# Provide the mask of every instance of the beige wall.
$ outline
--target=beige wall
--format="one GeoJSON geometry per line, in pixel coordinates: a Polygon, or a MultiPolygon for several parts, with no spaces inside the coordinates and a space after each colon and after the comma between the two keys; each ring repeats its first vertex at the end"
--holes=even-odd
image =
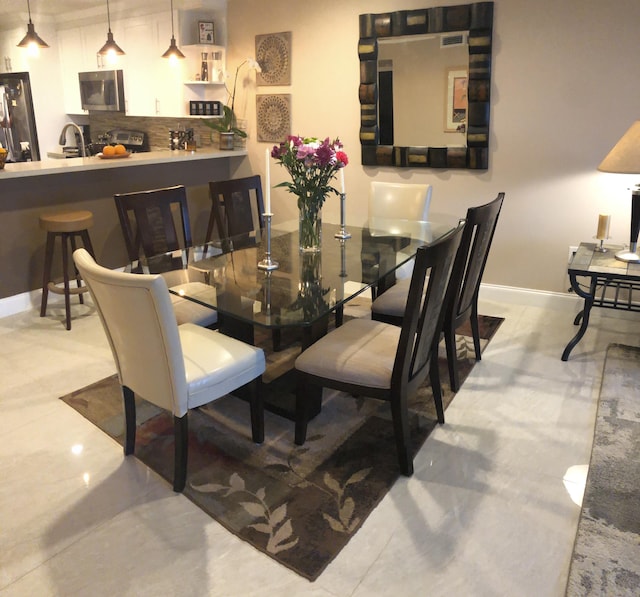
{"type": "MultiPolygon", "coordinates": [[[[366,219],[369,182],[374,179],[432,183],[434,190],[431,211],[464,214],[469,206],[481,204],[495,197],[498,191],[506,191],[506,200],[484,279],[488,283],[558,292],[566,291],[566,262],[568,246],[593,238],[599,212],[612,214],[611,236],[613,242],[628,242],[630,206],[629,186],[640,178],[599,173],[596,166],[635,119],[639,119],[640,79],[636,73],[640,42],[636,27],[640,21],[639,0],[537,0],[495,0],[490,168],[486,172],[379,168],[360,166],[357,41],[359,14],[459,3],[422,0],[389,0],[309,2],[234,0],[228,6],[229,68],[232,72],[245,57],[254,55],[254,37],[258,34],[292,31],[292,85],[288,87],[260,87],[259,93],[292,93],[292,132],[304,135],[341,137],[352,161],[345,171],[348,198],[347,219],[358,224],[366,219]]],[[[254,86],[252,82],[240,90],[235,103],[249,120],[250,170],[265,175],[265,144],[256,143],[254,86]]],[[[275,219],[287,219],[295,215],[295,201],[280,188],[271,192],[275,219]]],[[[339,211],[337,200],[327,202],[324,213],[337,219],[339,211]]],[[[274,165],[271,174],[272,185],[284,179],[286,173],[274,165]]]]}

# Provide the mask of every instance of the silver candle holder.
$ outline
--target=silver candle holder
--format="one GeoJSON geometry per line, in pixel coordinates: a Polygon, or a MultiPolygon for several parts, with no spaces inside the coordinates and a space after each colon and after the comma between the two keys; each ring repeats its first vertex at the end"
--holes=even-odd
{"type": "Polygon", "coordinates": [[[267,245],[264,259],[258,263],[257,267],[262,270],[271,271],[279,268],[279,263],[271,259],[271,225],[272,213],[264,213],[263,216],[265,222],[267,238],[267,245]]]}
{"type": "Polygon", "coordinates": [[[346,264],[346,244],[344,239],[340,239],[341,262],[341,269],[339,275],[341,277],[347,277],[346,264]]]}
{"type": "Polygon", "coordinates": [[[345,209],[346,193],[340,193],[340,231],[334,235],[335,238],[343,240],[351,238],[351,234],[345,230],[345,224],[346,216],[345,209]]]}

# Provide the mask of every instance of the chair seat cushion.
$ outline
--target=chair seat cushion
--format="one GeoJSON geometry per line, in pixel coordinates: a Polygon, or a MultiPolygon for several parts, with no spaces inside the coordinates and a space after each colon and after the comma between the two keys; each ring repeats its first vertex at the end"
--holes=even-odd
{"type": "Polygon", "coordinates": [[[224,395],[260,376],[265,371],[265,359],[263,350],[217,332],[192,324],[187,323],[178,327],[183,352],[188,390],[188,409],[199,406],[224,395]]]}
{"type": "Polygon", "coordinates": [[[317,376],[348,383],[377,388],[390,388],[393,368],[401,329],[396,326],[367,319],[360,318],[349,321],[323,337],[302,353],[297,359],[295,365],[297,370],[317,376]]]}
{"type": "Polygon", "coordinates": [[[372,312],[401,318],[404,316],[409,289],[411,280],[409,278],[398,282],[393,286],[377,297],[373,302],[371,306],[372,312]]]}
{"type": "MultiPolygon", "coordinates": [[[[213,326],[218,320],[218,314],[216,310],[171,293],[171,300],[178,325],[186,323],[193,323],[205,327],[213,326]]],[[[213,302],[215,295],[215,288],[201,283],[193,282],[170,287],[177,291],[183,290],[190,296],[196,298],[200,298],[205,302],[213,302]]]]}

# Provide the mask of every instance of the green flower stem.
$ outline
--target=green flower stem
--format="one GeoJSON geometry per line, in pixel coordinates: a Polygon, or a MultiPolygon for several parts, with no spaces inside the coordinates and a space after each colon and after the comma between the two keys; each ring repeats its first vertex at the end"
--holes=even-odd
{"type": "Polygon", "coordinates": [[[299,245],[302,250],[319,250],[321,243],[321,209],[325,198],[316,194],[298,195],[298,205],[300,221],[299,234],[299,245]]]}

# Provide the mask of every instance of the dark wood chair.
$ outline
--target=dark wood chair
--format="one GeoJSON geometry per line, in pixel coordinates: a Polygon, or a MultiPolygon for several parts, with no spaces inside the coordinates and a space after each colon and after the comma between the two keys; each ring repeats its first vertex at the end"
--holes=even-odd
{"type": "Polygon", "coordinates": [[[213,232],[216,227],[225,252],[246,246],[255,245],[255,232],[263,228],[264,224],[263,218],[264,208],[261,179],[259,175],[249,177],[219,181],[213,181],[209,183],[212,206],[205,239],[206,243],[213,239],[213,232]]]}
{"type": "MultiPolygon", "coordinates": [[[[214,228],[217,228],[223,252],[229,252],[256,244],[256,232],[264,228],[264,206],[261,179],[259,175],[249,177],[219,181],[213,181],[209,183],[212,206],[206,234],[206,242],[212,241],[214,228]]],[[[280,329],[273,329],[272,334],[273,351],[278,351],[282,349],[282,337],[280,329]]]]}
{"type": "Polygon", "coordinates": [[[439,423],[444,423],[444,412],[438,370],[437,344],[444,314],[443,305],[463,227],[462,222],[457,228],[432,245],[420,247],[417,252],[401,327],[365,318],[352,319],[320,339],[298,357],[295,364],[299,377],[296,405],[295,443],[302,446],[306,439],[310,402],[310,386],[330,387],[353,395],[374,398],[390,402],[394,432],[401,472],[409,477],[413,472],[413,460],[410,442],[408,401],[429,376],[439,423]]]}
{"type": "MultiPolygon", "coordinates": [[[[180,185],[158,189],[113,195],[126,247],[132,270],[147,273],[161,273],[176,270],[175,274],[181,274],[181,267],[187,263],[189,249],[193,246],[185,187],[180,185]]],[[[217,321],[217,314],[215,310],[171,294],[177,319],[179,324],[189,322],[208,327],[214,326],[217,321]]],[[[176,283],[181,282],[176,275],[176,283]]]]}
{"type": "MultiPolygon", "coordinates": [[[[455,393],[460,388],[455,340],[455,332],[465,321],[470,321],[472,332],[476,361],[481,359],[477,303],[483,273],[505,194],[500,192],[496,199],[485,205],[469,208],[466,217],[466,224],[456,259],[446,302],[443,326],[451,388],[455,393]]],[[[372,316],[374,320],[401,325],[408,292],[408,284],[403,281],[397,284],[379,296],[372,304],[372,316]]]]}

